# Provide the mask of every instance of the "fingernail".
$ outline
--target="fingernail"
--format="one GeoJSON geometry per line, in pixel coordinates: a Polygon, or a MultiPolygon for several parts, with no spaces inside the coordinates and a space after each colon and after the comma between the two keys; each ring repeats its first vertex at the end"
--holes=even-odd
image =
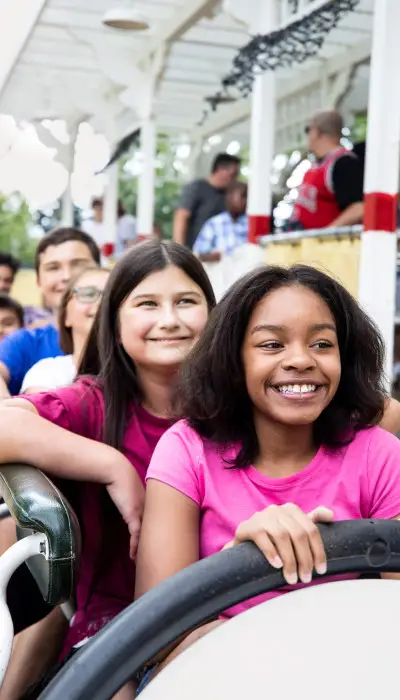
{"type": "Polygon", "coordinates": [[[289,585],[293,585],[297,584],[298,580],[297,574],[295,573],[293,574],[286,574],[285,577],[286,580],[289,585]]]}
{"type": "Polygon", "coordinates": [[[304,573],[303,573],[301,577],[302,582],[306,584],[310,583],[312,579],[312,573],[308,572],[304,573]]]}
{"type": "Polygon", "coordinates": [[[280,557],[276,557],[270,561],[271,565],[275,568],[279,569],[283,567],[283,563],[280,557]]]}
{"type": "Polygon", "coordinates": [[[323,563],[316,566],[316,570],[319,575],[324,575],[327,571],[327,564],[325,563],[323,563]]]}

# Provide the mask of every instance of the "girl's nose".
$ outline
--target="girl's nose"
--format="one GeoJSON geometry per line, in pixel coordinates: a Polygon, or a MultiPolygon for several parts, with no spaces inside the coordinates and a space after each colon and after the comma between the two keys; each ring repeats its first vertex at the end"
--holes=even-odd
{"type": "Polygon", "coordinates": [[[180,326],[176,311],[174,307],[170,305],[163,307],[161,318],[159,324],[161,328],[175,328],[180,326]]]}
{"type": "Polygon", "coordinates": [[[296,370],[300,372],[304,372],[315,368],[316,364],[315,359],[306,347],[302,348],[298,347],[289,352],[288,352],[284,359],[282,366],[287,370],[296,370]]]}

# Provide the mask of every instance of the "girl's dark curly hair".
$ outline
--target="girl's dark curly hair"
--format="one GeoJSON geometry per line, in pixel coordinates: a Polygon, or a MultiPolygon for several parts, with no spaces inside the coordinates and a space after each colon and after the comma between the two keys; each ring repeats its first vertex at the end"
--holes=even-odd
{"type": "Polygon", "coordinates": [[[176,395],[177,410],[200,435],[223,445],[239,442],[242,446],[235,463],[235,467],[245,467],[253,463],[258,454],[258,442],[253,420],[253,407],[247,392],[241,354],[245,334],[252,313],[257,303],[273,290],[288,286],[299,285],[313,291],[325,301],[335,319],[342,368],[340,382],[335,396],[313,426],[316,443],[333,447],[346,443],[356,431],[378,423],[383,414],[385,398],[384,379],[384,344],[376,326],[342,285],[322,271],[306,265],[295,265],[289,269],[273,266],[262,267],[248,274],[233,285],[212,313],[202,337],[181,369],[176,395]]]}

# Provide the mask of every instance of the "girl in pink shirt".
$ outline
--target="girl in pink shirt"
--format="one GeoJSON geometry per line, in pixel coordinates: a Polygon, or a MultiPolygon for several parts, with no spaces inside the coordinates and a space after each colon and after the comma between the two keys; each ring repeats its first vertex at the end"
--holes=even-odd
{"type": "MultiPolygon", "coordinates": [[[[54,477],[75,480],[74,485],[65,481],[61,487],[78,513],[83,537],[83,548],[76,592],[76,610],[64,646],[64,654],[95,633],[134,600],[135,567],[129,553],[131,535],[131,557],[135,555],[143,508],[145,476],[152,453],[160,437],[170,425],[171,392],[181,363],[200,336],[215,300],[212,288],[203,267],[191,252],[178,244],[153,239],[135,246],[122,258],[110,275],[80,370],[82,377],[70,387],[2,402],[0,425],[0,463],[21,462],[38,467],[54,477]],[[121,518],[111,499],[119,509],[126,522],[121,518]]],[[[8,697],[15,697],[10,688],[8,697]]]]}
{"type": "MultiPolygon", "coordinates": [[[[178,392],[179,413],[186,418],[172,426],[159,441],[148,469],[146,503],[138,555],[136,597],[179,570],[230,545],[252,539],[274,567],[281,568],[289,585],[310,583],[313,569],[322,575],[326,570],[326,558],[316,522],[365,518],[397,518],[400,514],[400,441],[377,425],[384,411],[383,344],[376,327],[351,296],[338,282],[312,267],[298,265],[288,270],[277,267],[264,267],[244,277],[231,288],[212,315],[202,337],[181,371],[178,392]]],[[[229,617],[285,590],[245,602],[226,612],[229,617]]],[[[185,646],[207,630],[207,626],[185,639],[185,646]]]]}

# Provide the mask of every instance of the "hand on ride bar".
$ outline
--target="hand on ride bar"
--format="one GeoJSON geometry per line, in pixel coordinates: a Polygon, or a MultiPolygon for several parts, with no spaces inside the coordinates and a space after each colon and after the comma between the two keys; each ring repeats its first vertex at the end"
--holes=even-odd
{"type": "Polygon", "coordinates": [[[130,556],[133,560],[136,555],[138,545],[141,526],[144,507],[145,495],[144,487],[136,471],[126,459],[126,468],[122,469],[117,469],[113,475],[113,480],[107,484],[107,489],[111,498],[127,525],[130,533],[130,556]]]}
{"type": "Polygon", "coordinates": [[[272,505],[240,524],[236,532],[235,539],[226,545],[227,548],[246,541],[253,541],[264,554],[271,566],[278,569],[282,568],[284,577],[289,585],[294,585],[300,581],[307,584],[311,581],[313,569],[320,575],[326,574],[326,556],[322,540],[316,523],[326,522],[332,522],[334,515],[331,510],[322,506],[317,508],[307,515],[298,506],[289,503],[281,506],[272,505]]]}

